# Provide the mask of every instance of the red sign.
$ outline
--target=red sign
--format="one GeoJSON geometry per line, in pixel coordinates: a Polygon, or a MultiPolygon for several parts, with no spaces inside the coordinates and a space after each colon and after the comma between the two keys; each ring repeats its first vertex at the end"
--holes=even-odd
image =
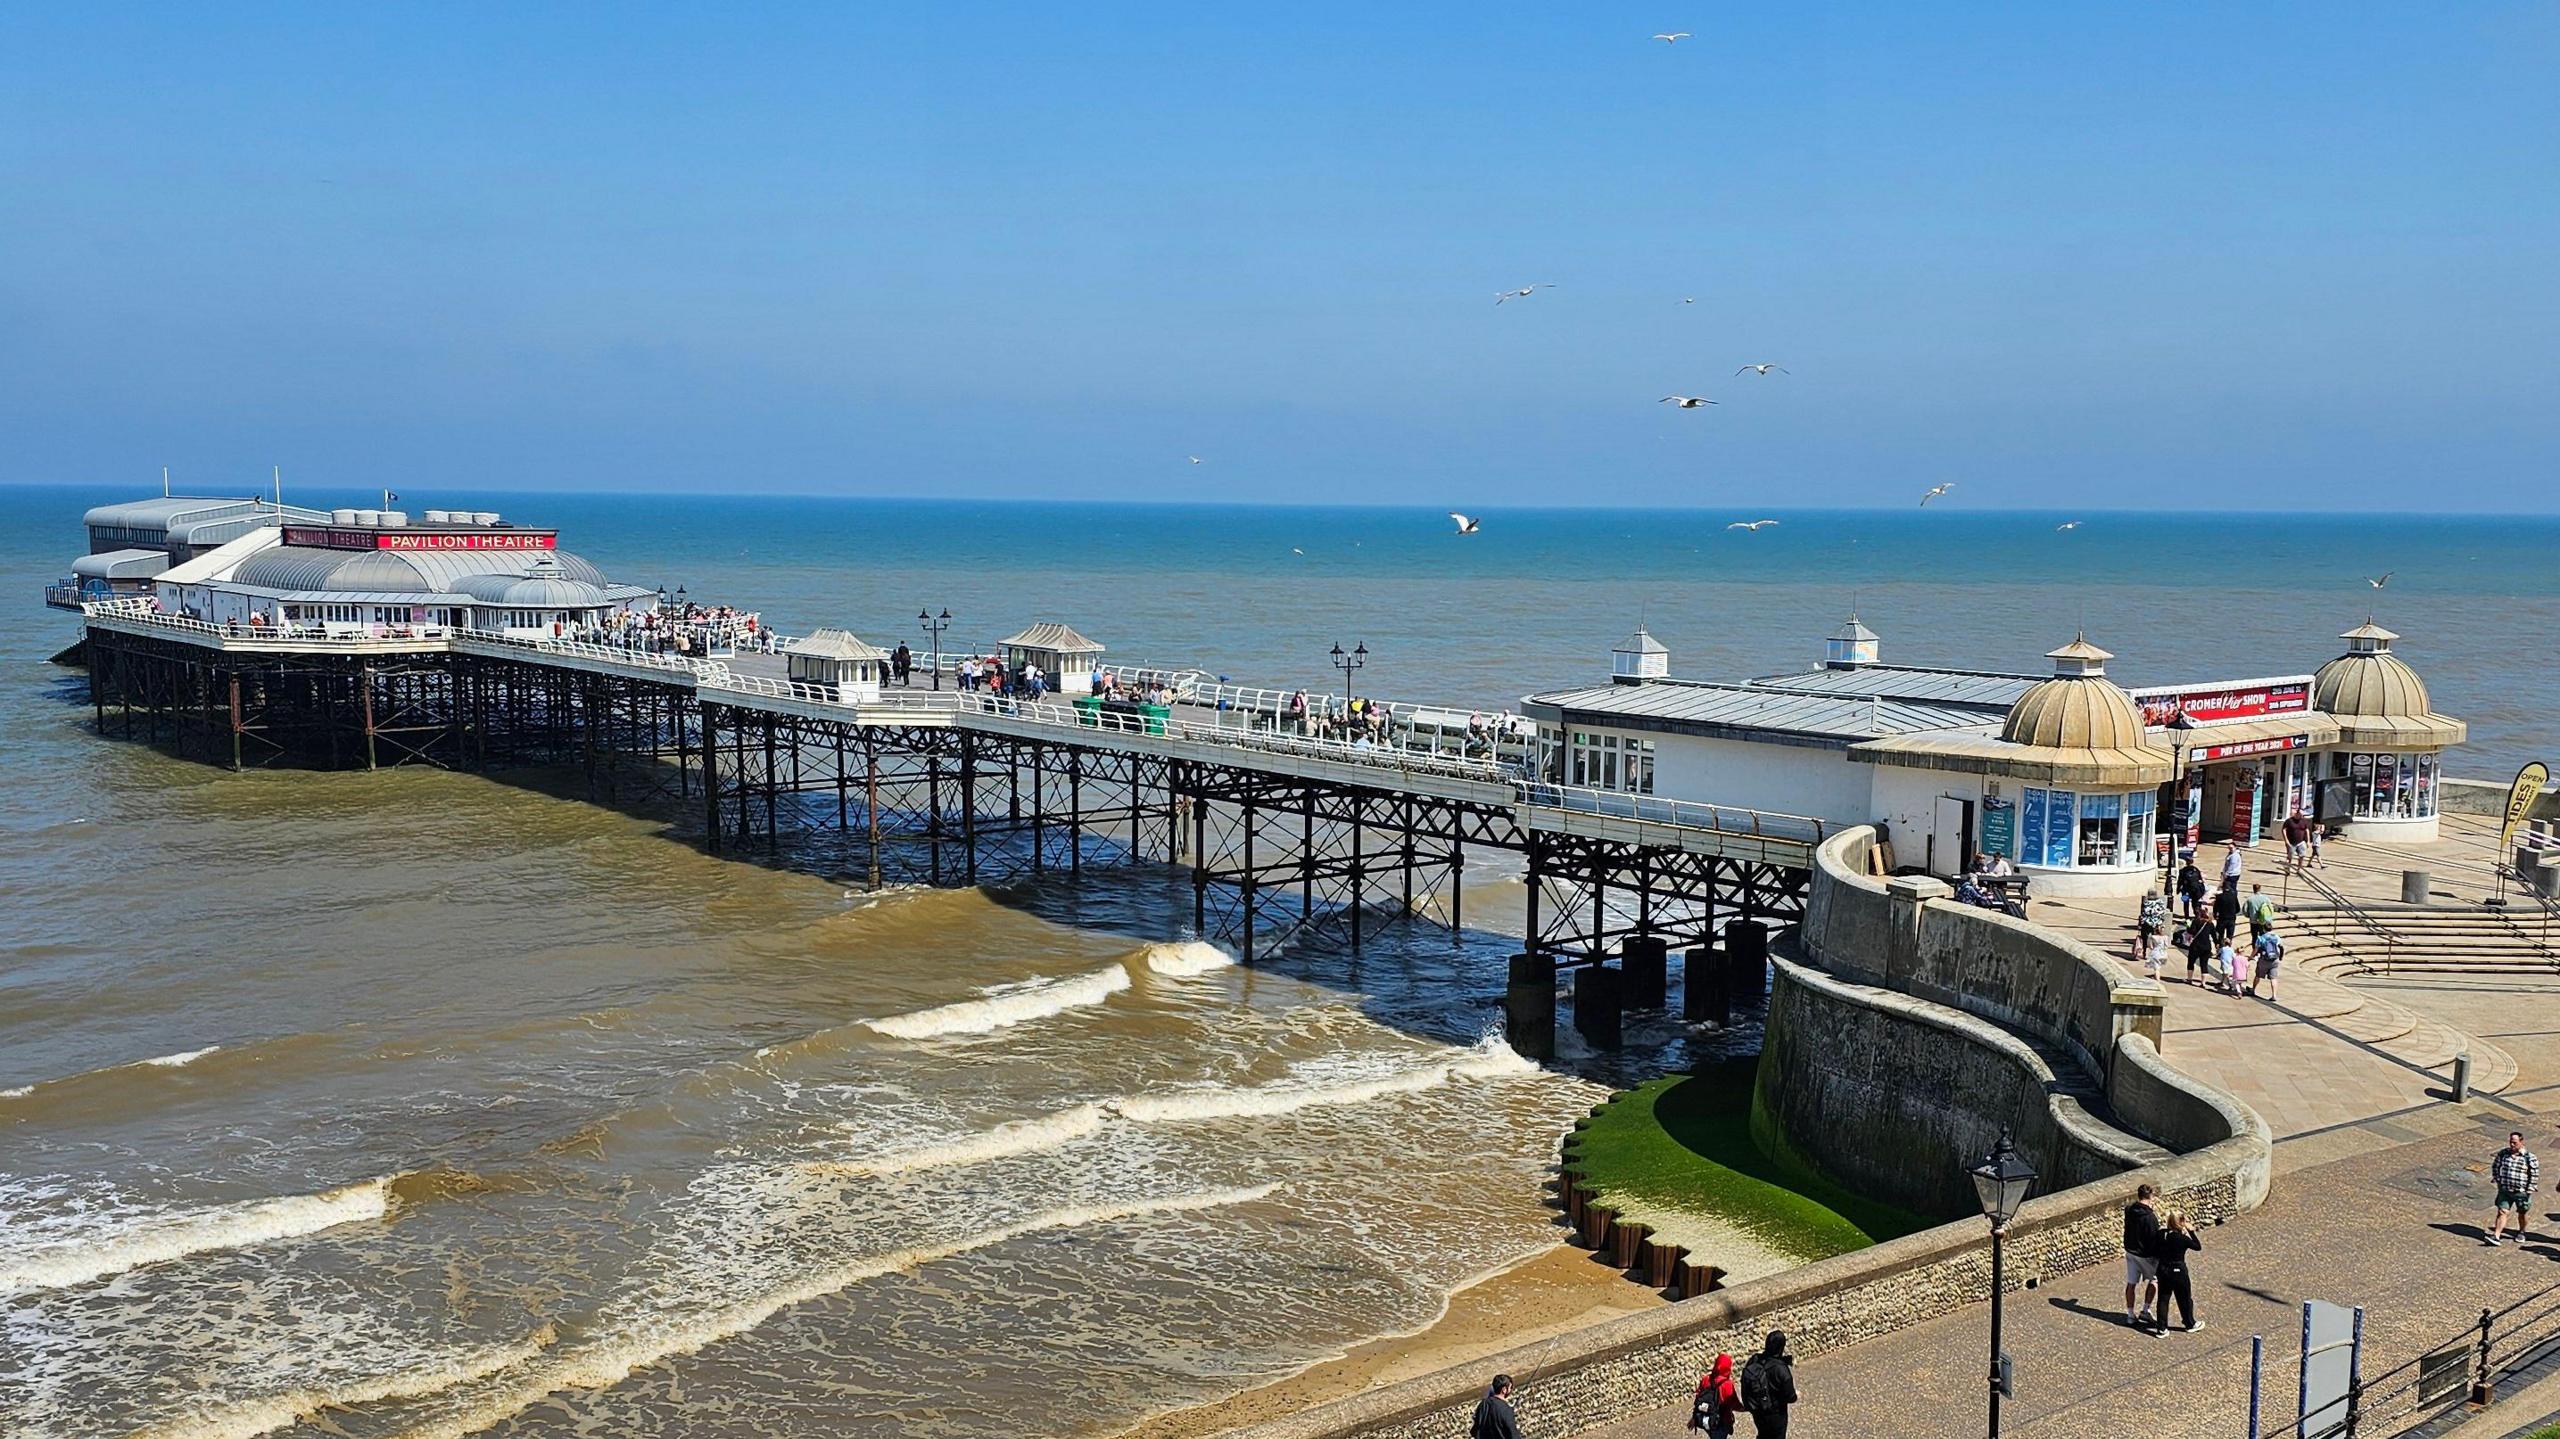
{"type": "Polygon", "coordinates": [[[2190,759],[2199,762],[2292,750],[2307,747],[2308,735],[2295,735],[2226,745],[2201,747],[2191,752],[2190,759]]]}
{"type": "Polygon", "coordinates": [[[286,527],[283,532],[284,545],[356,550],[425,551],[516,551],[556,549],[556,531],[517,529],[436,530],[432,529],[363,529],[286,527]]]}
{"type": "Polygon", "coordinates": [[[2157,727],[2178,724],[2193,726],[2310,712],[2311,680],[2304,677],[2226,685],[2185,688],[2148,688],[2131,692],[2147,726],[2157,727]]]}

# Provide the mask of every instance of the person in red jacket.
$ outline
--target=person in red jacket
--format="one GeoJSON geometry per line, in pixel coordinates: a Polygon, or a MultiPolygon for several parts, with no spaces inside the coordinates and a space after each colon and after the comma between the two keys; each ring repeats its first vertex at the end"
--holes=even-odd
{"type": "Polygon", "coordinates": [[[1741,1401],[1734,1377],[1734,1362],[1730,1353],[1719,1353],[1713,1362],[1711,1372],[1702,1377],[1695,1396],[1689,1429],[1705,1432],[1712,1439],[1724,1439],[1735,1432],[1735,1416],[1740,1411],[1741,1401]]]}

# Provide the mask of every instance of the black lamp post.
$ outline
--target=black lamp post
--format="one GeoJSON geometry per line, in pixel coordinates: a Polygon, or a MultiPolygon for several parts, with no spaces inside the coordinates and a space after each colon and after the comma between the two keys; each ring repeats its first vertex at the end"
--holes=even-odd
{"type": "Polygon", "coordinates": [[[1336,642],[1330,652],[1332,665],[1344,673],[1346,707],[1350,704],[1352,697],[1352,673],[1366,665],[1368,652],[1364,643],[1357,644],[1353,650],[1347,654],[1336,642]]]}
{"type": "Polygon", "coordinates": [[[938,692],[940,685],[941,656],[940,641],[943,633],[950,625],[952,617],[946,607],[937,617],[923,610],[919,610],[920,627],[932,636],[932,688],[938,692]]]}
{"type": "Polygon", "coordinates": [[[656,595],[659,606],[663,609],[669,602],[671,597],[669,592],[663,583],[657,588],[656,595]]]}
{"type": "Polygon", "coordinates": [[[1988,1433],[1996,1439],[2000,1431],[2000,1400],[2011,1391],[2011,1363],[2002,1348],[2003,1291],[2003,1242],[2006,1230],[2038,1175],[2016,1151],[2009,1132],[2004,1128],[1992,1152],[1970,1170],[1984,1216],[1991,1222],[1992,1264],[1991,1364],[1989,1372],[1988,1433]]]}

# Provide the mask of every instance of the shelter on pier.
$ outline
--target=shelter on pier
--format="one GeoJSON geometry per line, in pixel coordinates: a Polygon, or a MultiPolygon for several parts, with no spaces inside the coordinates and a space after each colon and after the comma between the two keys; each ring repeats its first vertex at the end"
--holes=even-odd
{"type": "Polygon", "coordinates": [[[1095,689],[1097,671],[1105,648],[1064,624],[1040,621],[1001,641],[1007,671],[1018,672],[1027,664],[1038,666],[1049,679],[1051,691],[1069,695],[1089,694],[1095,689]]]}
{"type": "Polygon", "coordinates": [[[822,687],[842,702],[850,703],[878,699],[888,654],[842,628],[822,627],[784,647],[788,677],[794,682],[822,687]]]}

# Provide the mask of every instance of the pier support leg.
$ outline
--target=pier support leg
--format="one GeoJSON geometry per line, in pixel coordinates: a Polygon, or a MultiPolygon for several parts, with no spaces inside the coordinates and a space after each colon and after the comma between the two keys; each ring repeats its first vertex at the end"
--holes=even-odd
{"type": "Polygon", "coordinates": [[[1624,1000],[1626,1009],[1637,1011],[1658,1011],[1667,1007],[1667,943],[1659,938],[1648,936],[1634,936],[1620,942],[1625,989],[1624,1000]]]}
{"type": "Polygon", "coordinates": [[[964,856],[964,883],[973,887],[977,882],[977,855],[976,830],[974,821],[976,765],[974,741],[964,737],[961,758],[961,822],[964,856]]]}
{"type": "Polygon", "coordinates": [[[1462,904],[1464,861],[1463,844],[1453,846],[1449,868],[1447,913],[1450,932],[1454,936],[1462,928],[1462,904]]]}
{"type": "Polygon", "coordinates": [[[1768,960],[1768,925],[1756,919],[1734,919],[1725,924],[1723,932],[1728,991],[1735,1001],[1755,1002],[1766,992],[1768,960]]]}
{"type": "Polygon", "coordinates": [[[1253,807],[1248,801],[1242,808],[1243,834],[1243,872],[1241,886],[1241,959],[1246,966],[1252,965],[1255,957],[1254,936],[1256,901],[1256,878],[1254,860],[1254,844],[1256,821],[1253,807]]]}
{"type": "Polygon", "coordinates": [[[236,772],[243,768],[243,711],[240,678],[235,670],[228,675],[228,700],[231,752],[230,768],[236,772]]]}
{"type": "Polygon", "coordinates": [[[1082,762],[1082,754],[1070,749],[1068,777],[1069,819],[1069,861],[1070,875],[1081,878],[1081,830],[1082,826],[1080,785],[1082,762]]]}
{"type": "Polygon", "coordinates": [[[365,747],[366,765],[368,771],[377,768],[376,730],[373,699],[372,667],[367,666],[358,670],[357,679],[365,747]]]}
{"type": "Polygon", "coordinates": [[[1350,888],[1349,935],[1352,950],[1357,954],[1362,942],[1364,887],[1362,844],[1362,828],[1359,810],[1355,803],[1349,841],[1349,884],[1350,888]]]}
{"type": "Polygon", "coordinates": [[[1601,1049],[1616,1049],[1622,1044],[1622,1024],[1625,995],[1622,972],[1602,964],[1590,964],[1575,971],[1574,1002],[1575,1026],[1588,1043],[1601,1049]]]}
{"type": "Polygon", "coordinates": [[[1556,966],[1552,956],[1529,951],[1511,956],[1505,999],[1505,1043],[1525,1058],[1542,1062],[1554,1059],[1556,966]]]}
{"type": "Polygon", "coordinates": [[[705,847],[708,852],[716,855],[720,852],[722,824],[720,810],[716,763],[717,723],[714,710],[707,706],[702,709],[701,725],[702,745],[701,761],[702,787],[705,806],[705,847]]]}
{"type": "Polygon", "coordinates": [[[1683,1019],[1691,1024],[1712,1023],[1720,1026],[1730,1023],[1730,982],[1723,955],[1715,947],[1700,947],[1685,950],[1683,968],[1683,1019]]]}
{"type": "Polygon", "coordinates": [[[870,889],[877,891],[882,884],[877,748],[867,735],[865,741],[866,785],[866,808],[869,854],[868,877],[870,889]]]}

